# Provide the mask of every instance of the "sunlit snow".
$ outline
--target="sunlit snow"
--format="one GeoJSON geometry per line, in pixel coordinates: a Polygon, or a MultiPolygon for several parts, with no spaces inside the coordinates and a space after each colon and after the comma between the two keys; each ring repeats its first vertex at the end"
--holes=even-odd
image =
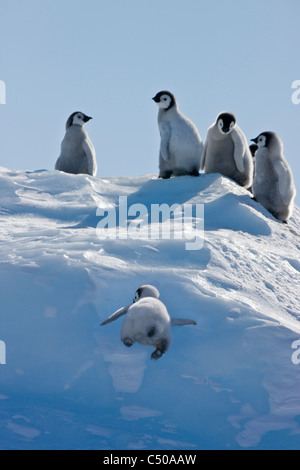
{"type": "Polygon", "coordinates": [[[218,174],[173,178],[163,181],[153,174],[136,177],[94,177],[39,170],[34,172],[0,169],[0,275],[1,295],[0,340],[5,345],[6,357],[0,364],[0,448],[6,449],[295,449],[300,447],[300,347],[299,237],[300,215],[298,207],[287,225],[280,223],[250,197],[249,192],[218,174]],[[187,250],[185,239],[150,237],[145,220],[139,237],[120,238],[97,228],[101,211],[118,210],[121,196],[126,197],[128,207],[139,204],[150,210],[153,204],[188,204],[204,206],[204,237],[201,249],[187,250]],[[127,349],[120,340],[121,319],[100,328],[100,323],[119,308],[130,303],[137,288],[144,284],[156,285],[171,317],[196,319],[197,325],[172,329],[173,339],[170,350],[157,361],[151,360],[152,348],[137,344],[127,349]]]}

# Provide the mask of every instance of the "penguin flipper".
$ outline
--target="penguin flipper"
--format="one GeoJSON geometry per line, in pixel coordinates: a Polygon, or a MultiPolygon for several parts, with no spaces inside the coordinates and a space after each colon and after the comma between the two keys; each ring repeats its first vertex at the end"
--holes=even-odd
{"type": "Polygon", "coordinates": [[[188,319],[175,318],[171,318],[171,326],[180,326],[189,325],[191,324],[195,325],[197,324],[194,320],[188,319]]]}
{"type": "Polygon", "coordinates": [[[90,175],[94,175],[96,171],[95,164],[95,151],[93,146],[89,139],[84,139],[82,143],[82,146],[84,151],[87,158],[88,166],[88,172],[90,175]]]}
{"type": "Polygon", "coordinates": [[[171,131],[170,127],[168,123],[165,122],[160,124],[160,130],[161,140],[160,151],[163,159],[166,161],[169,159],[168,149],[170,137],[171,135],[171,131]]]}
{"type": "Polygon", "coordinates": [[[201,158],[200,169],[201,171],[205,171],[205,164],[207,149],[208,144],[207,143],[207,139],[204,144],[202,153],[201,158]]]}
{"type": "Polygon", "coordinates": [[[127,313],[129,306],[127,306],[119,309],[110,316],[103,322],[99,325],[102,326],[103,326],[118,319],[121,316],[127,313]]]}
{"type": "Polygon", "coordinates": [[[232,130],[231,135],[234,145],[234,159],[238,170],[242,173],[243,173],[245,169],[244,164],[244,157],[246,150],[246,148],[244,136],[242,132],[237,125],[236,127],[232,130]]]}
{"type": "Polygon", "coordinates": [[[282,200],[285,205],[288,205],[290,201],[293,196],[293,184],[290,171],[289,170],[284,162],[280,160],[276,160],[275,162],[274,160],[273,166],[278,178],[278,187],[280,195],[282,200]]]}

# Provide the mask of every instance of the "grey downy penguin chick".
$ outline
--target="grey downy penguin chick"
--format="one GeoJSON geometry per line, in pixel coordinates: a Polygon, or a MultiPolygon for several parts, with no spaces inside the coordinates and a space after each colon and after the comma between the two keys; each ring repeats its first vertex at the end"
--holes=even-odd
{"type": "Polygon", "coordinates": [[[165,306],[159,299],[159,292],[154,286],[148,285],[143,285],[137,289],[132,304],[119,309],[100,325],[102,326],[118,319],[121,315],[126,315],[122,325],[120,337],[122,342],[128,347],[132,346],[136,342],[154,347],[155,349],[151,356],[152,359],[159,359],[169,348],[172,340],[171,329],[172,326],[179,326],[191,324],[196,325],[195,321],[187,319],[182,319],[170,318],[167,310],[165,306]]]}
{"type": "Polygon", "coordinates": [[[69,173],[78,174],[88,174],[92,176],[96,176],[97,168],[95,151],[86,131],[82,126],[92,118],[81,112],[74,112],[69,117],[66,123],[66,132],[61,144],[61,153],[55,164],[55,169],[69,173]]]}
{"type": "Polygon", "coordinates": [[[207,173],[220,173],[225,176],[230,178],[236,182],[241,186],[247,188],[251,187],[253,180],[253,165],[252,156],[246,138],[244,134],[237,124],[235,116],[231,113],[225,112],[221,112],[218,116],[215,122],[208,129],[203,152],[201,164],[201,170],[207,173]]]}
{"type": "Polygon", "coordinates": [[[292,172],[283,154],[283,144],[277,133],[267,131],[262,133],[257,137],[251,140],[257,144],[258,148],[255,155],[255,173],[253,185],[253,193],[255,200],[263,206],[276,218],[281,221],[286,222],[292,215],[296,190],[294,184],[292,172]]]}
{"type": "Polygon", "coordinates": [[[164,178],[168,178],[172,176],[178,176],[187,175],[198,176],[200,167],[201,156],[203,151],[203,143],[197,128],[193,122],[179,111],[177,103],[173,94],[168,91],[161,91],[152,98],[157,104],[159,108],[158,117],[158,124],[161,140],[160,144],[159,165],[159,177],[164,178]]]}

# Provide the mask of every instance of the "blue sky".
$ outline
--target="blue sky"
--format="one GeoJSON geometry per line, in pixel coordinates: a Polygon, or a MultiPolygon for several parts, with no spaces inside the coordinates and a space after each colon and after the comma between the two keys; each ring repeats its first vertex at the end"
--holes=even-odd
{"type": "Polygon", "coordinates": [[[300,79],[300,27],[300,0],[209,0],[109,0],[0,0],[0,79],[6,83],[6,104],[0,104],[1,133],[0,146],[0,165],[8,168],[33,170],[42,169],[53,170],[65,129],[65,121],[73,111],[80,110],[94,117],[85,127],[96,149],[99,176],[133,176],[158,172],[159,134],[157,124],[157,107],[151,99],[159,90],[168,89],[175,94],[181,111],[193,120],[204,141],[207,129],[220,111],[227,110],[235,113],[238,123],[249,139],[266,130],[276,131],[283,140],[285,155],[293,171],[298,194],[295,202],[300,205],[299,175],[300,105],[292,104],[292,82],[300,79]]]}

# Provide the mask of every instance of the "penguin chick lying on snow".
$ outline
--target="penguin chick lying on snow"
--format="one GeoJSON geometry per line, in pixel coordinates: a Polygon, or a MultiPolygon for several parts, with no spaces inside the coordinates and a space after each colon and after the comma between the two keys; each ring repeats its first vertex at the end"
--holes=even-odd
{"type": "Polygon", "coordinates": [[[135,342],[145,345],[149,345],[156,348],[150,357],[153,359],[159,359],[169,348],[172,340],[171,331],[171,326],[179,326],[191,324],[196,325],[195,321],[187,319],[170,318],[167,310],[165,306],[159,299],[159,292],[154,286],[148,285],[143,285],[137,289],[132,304],[128,306],[120,308],[101,324],[101,326],[105,325],[117,319],[121,316],[127,314],[122,325],[120,337],[122,342],[128,347],[132,346],[135,342]]]}

